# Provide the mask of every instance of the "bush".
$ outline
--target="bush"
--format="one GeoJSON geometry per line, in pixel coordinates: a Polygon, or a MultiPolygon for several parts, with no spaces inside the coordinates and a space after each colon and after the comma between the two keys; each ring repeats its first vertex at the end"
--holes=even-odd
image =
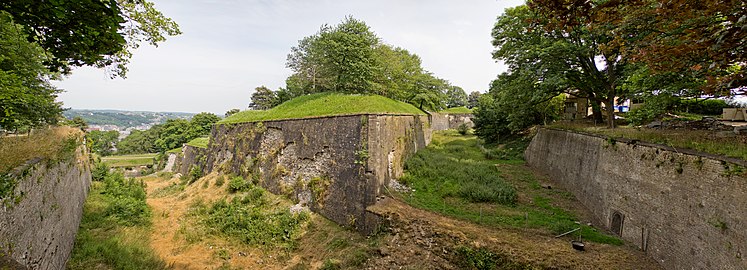
{"type": "Polygon", "coordinates": [[[94,181],[103,181],[105,177],[109,174],[110,168],[106,163],[102,162],[101,162],[96,163],[96,164],[91,172],[93,182],[94,181]]]}
{"type": "Polygon", "coordinates": [[[225,176],[221,175],[223,176],[218,177],[215,182],[215,186],[217,187],[221,187],[225,182],[225,176]]]}
{"type": "Polygon", "coordinates": [[[464,122],[457,127],[457,131],[462,135],[467,135],[469,131],[469,127],[464,122]]]}
{"type": "Polygon", "coordinates": [[[126,180],[120,171],[109,175],[104,180],[104,192],[108,205],[104,212],[105,216],[109,217],[121,224],[129,226],[148,224],[150,216],[150,211],[146,202],[146,197],[145,186],[143,182],[132,178],[126,180]]]}
{"type": "Polygon", "coordinates": [[[268,210],[267,201],[261,188],[253,187],[259,191],[242,197],[238,196],[229,201],[220,200],[209,206],[202,206],[196,209],[197,213],[202,213],[202,222],[207,228],[211,228],[213,233],[221,234],[233,238],[238,239],[247,244],[271,247],[280,247],[288,249],[294,249],[296,245],[296,239],[300,236],[302,224],[309,219],[309,215],[304,212],[297,214],[290,213],[286,207],[275,210],[268,210]]]}
{"type": "Polygon", "coordinates": [[[245,180],[242,176],[237,176],[230,179],[228,187],[229,192],[236,192],[243,191],[249,189],[252,185],[246,181],[245,180]]]}
{"type": "Polygon", "coordinates": [[[728,107],[726,101],[718,99],[709,99],[705,100],[701,99],[681,99],[677,105],[675,106],[675,110],[681,112],[685,112],[704,115],[721,115],[724,108],[728,107]]]}

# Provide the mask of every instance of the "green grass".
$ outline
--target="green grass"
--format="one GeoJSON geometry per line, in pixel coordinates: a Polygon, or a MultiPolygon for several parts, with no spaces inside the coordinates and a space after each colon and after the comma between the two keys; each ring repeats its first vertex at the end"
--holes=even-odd
{"type": "Polygon", "coordinates": [[[150,234],[150,211],[145,201],[145,191],[141,182],[133,180],[126,180],[119,174],[114,174],[106,177],[105,182],[94,182],[88,197],[84,205],[83,215],[72,253],[67,265],[67,269],[167,269],[166,264],[149,248],[150,234]]]}
{"type": "Polygon", "coordinates": [[[378,114],[424,114],[424,112],[409,104],[397,101],[378,95],[351,95],[336,93],[319,93],[295,98],[269,110],[261,111],[250,110],[237,113],[218,122],[220,124],[251,122],[272,120],[306,118],[312,117],[339,115],[349,115],[373,113],[378,114]]]}
{"type": "Polygon", "coordinates": [[[101,158],[102,162],[106,162],[109,166],[114,167],[130,167],[148,165],[154,165],[154,158],[158,155],[154,153],[152,154],[138,154],[130,155],[108,156],[101,158]]]}
{"type": "Polygon", "coordinates": [[[181,147],[177,147],[179,148],[176,148],[166,151],[166,153],[170,153],[177,154],[182,152],[182,148],[181,147]]]}
{"type": "Polygon", "coordinates": [[[612,129],[600,127],[595,127],[579,123],[560,122],[550,126],[554,128],[598,134],[614,138],[624,138],[665,145],[677,148],[685,148],[712,154],[719,155],[747,160],[747,136],[738,136],[732,137],[720,136],[716,133],[712,131],[702,130],[660,130],[622,126],[612,129]]]}
{"type": "Polygon", "coordinates": [[[206,148],[208,147],[209,139],[208,137],[203,137],[199,138],[196,138],[188,142],[187,141],[187,145],[200,148],[206,148]]]}
{"type": "Polygon", "coordinates": [[[473,112],[473,110],[463,106],[461,107],[454,107],[439,111],[439,113],[454,114],[472,114],[473,112]]]}
{"type": "Polygon", "coordinates": [[[303,225],[309,220],[309,214],[305,212],[294,214],[290,213],[287,206],[280,197],[271,194],[260,187],[245,182],[240,190],[234,190],[234,196],[207,203],[197,200],[190,208],[188,215],[194,218],[190,224],[182,224],[192,230],[205,232],[209,234],[222,236],[238,240],[246,244],[258,247],[291,251],[297,248],[303,225]]]}
{"type": "Polygon", "coordinates": [[[400,180],[416,191],[400,195],[411,205],[453,217],[489,226],[537,229],[544,230],[550,235],[559,234],[582,226],[582,238],[589,241],[619,245],[623,243],[620,239],[605,234],[589,226],[576,224],[577,218],[570,210],[565,209],[562,205],[572,205],[575,199],[572,194],[556,189],[544,189],[534,175],[514,153],[523,151],[509,148],[526,146],[526,140],[518,142],[508,142],[504,145],[486,146],[474,136],[463,136],[452,130],[434,133],[431,145],[420,151],[405,163],[405,174],[400,180]],[[506,155],[495,155],[499,148],[505,150],[506,155]],[[526,198],[519,201],[516,196],[526,198]],[[495,156],[499,158],[488,159],[495,156]]]}

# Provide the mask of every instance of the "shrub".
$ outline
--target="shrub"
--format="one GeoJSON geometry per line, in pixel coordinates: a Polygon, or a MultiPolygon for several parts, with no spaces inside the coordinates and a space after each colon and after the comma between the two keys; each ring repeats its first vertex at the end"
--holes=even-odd
{"type": "Polygon", "coordinates": [[[457,127],[457,131],[462,135],[467,135],[469,132],[469,127],[464,122],[457,127]]]}
{"type": "Polygon", "coordinates": [[[228,189],[231,192],[237,192],[246,190],[249,188],[251,188],[251,184],[247,182],[244,178],[240,176],[237,176],[232,178],[229,182],[228,189]]]}
{"type": "Polygon", "coordinates": [[[105,216],[109,217],[121,224],[129,226],[147,224],[150,217],[150,211],[146,202],[146,197],[145,186],[143,182],[132,178],[126,180],[120,171],[109,175],[104,180],[104,192],[108,205],[104,212],[105,216]]]}
{"type": "Polygon", "coordinates": [[[221,187],[225,182],[225,176],[222,175],[216,179],[215,184],[216,187],[221,187]]]}
{"type": "Polygon", "coordinates": [[[267,201],[261,188],[255,187],[252,189],[261,191],[242,197],[234,197],[231,201],[220,200],[209,206],[199,206],[195,211],[202,214],[202,222],[207,228],[211,228],[212,233],[221,234],[233,238],[238,239],[247,244],[294,249],[296,245],[296,239],[300,236],[302,224],[309,219],[309,215],[304,212],[297,214],[290,213],[286,207],[274,210],[268,210],[267,201]]]}
{"type": "Polygon", "coordinates": [[[102,162],[101,162],[96,163],[96,164],[91,172],[93,182],[94,181],[103,181],[104,179],[109,173],[110,168],[106,163],[102,162]]]}

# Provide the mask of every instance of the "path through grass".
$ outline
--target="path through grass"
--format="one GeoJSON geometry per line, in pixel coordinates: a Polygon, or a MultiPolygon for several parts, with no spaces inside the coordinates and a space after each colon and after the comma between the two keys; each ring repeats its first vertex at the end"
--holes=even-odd
{"type": "Polygon", "coordinates": [[[154,159],[157,154],[155,153],[151,153],[147,154],[122,155],[112,156],[106,156],[101,158],[103,162],[106,162],[109,166],[114,167],[132,167],[137,166],[150,165],[154,164],[154,159]]]}
{"type": "Polygon", "coordinates": [[[576,213],[579,206],[572,194],[554,187],[544,188],[540,181],[516,154],[521,152],[526,143],[514,143],[498,146],[484,146],[478,138],[472,135],[461,136],[455,130],[434,133],[432,144],[425,149],[421,150],[406,162],[406,174],[400,179],[413,188],[414,192],[402,195],[407,202],[415,206],[453,217],[489,226],[533,229],[552,235],[558,234],[580,227],[583,239],[596,242],[619,245],[622,241],[585,224],[576,213]]]}

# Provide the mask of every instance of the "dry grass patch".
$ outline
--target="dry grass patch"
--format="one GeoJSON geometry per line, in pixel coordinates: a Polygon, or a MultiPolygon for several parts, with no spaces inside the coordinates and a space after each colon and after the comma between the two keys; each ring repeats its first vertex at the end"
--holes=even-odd
{"type": "Polygon", "coordinates": [[[82,136],[82,132],[78,129],[66,126],[35,130],[28,134],[5,136],[0,137],[0,172],[7,172],[16,167],[32,159],[39,158],[54,160],[58,160],[73,157],[75,149],[81,141],[82,136]]]}

